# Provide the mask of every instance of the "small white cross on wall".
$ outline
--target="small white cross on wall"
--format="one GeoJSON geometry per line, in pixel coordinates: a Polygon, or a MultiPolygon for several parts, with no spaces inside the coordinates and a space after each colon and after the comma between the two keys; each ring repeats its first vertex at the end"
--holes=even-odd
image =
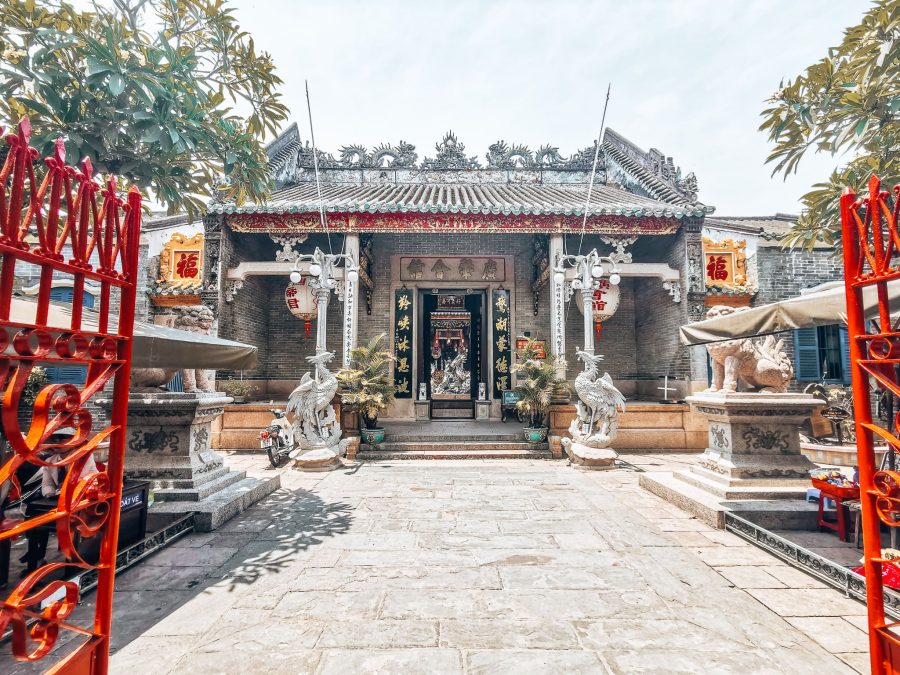
{"type": "Polygon", "coordinates": [[[667,374],[664,378],[664,386],[656,389],[664,391],[664,401],[668,401],[668,391],[677,391],[677,388],[671,387],[668,386],[668,377],[667,374]]]}

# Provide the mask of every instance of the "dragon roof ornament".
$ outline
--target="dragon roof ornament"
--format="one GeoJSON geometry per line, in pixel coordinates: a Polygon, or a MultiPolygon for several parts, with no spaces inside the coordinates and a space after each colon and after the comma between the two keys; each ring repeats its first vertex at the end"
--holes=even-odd
{"type": "Polygon", "coordinates": [[[482,168],[476,156],[469,157],[465,156],[465,145],[459,141],[453,132],[449,131],[435,147],[437,154],[435,158],[426,158],[422,164],[422,169],[448,169],[452,170],[469,169],[478,169],[482,168]]]}
{"type": "MultiPolygon", "coordinates": [[[[466,154],[466,147],[451,130],[435,146],[436,155],[420,161],[414,145],[402,140],[396,145],[382,144],[370,149],[362,145],[348,145],[341,148],[338,157],[317,149],[318,168],[327,170],[366,169],[376,170],[380,169],[432,171],[469,171],[473,170],[591,172],[596,146],[592,144],[566,157],[560,154],[558,147],[546,144],[533,151],[526,145],[499,140],[489,146],[483,166],[477,157],[466,154]]],[[[624,172],[631,175],[650,197],[664,201],[696,203],[698,196],[697,178],[692,172],[684,176],[671,158],[654,148],[646,152],[612,130],[607,128],[599,155],[597,168],[600,175],[606,172],[624,172]]],[[[296,126],[292,126],[268,148],[271,171],[277,172],[288,167],[304,170],[313,168],[313,152],[309,142],[301,142],[296,126]]]]}

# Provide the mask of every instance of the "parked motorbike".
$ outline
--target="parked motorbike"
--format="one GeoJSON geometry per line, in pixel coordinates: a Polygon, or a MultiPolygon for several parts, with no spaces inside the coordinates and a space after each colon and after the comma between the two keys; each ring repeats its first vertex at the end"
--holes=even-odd
{"type": "Polygon", "coordinates": [[[266,450],[271,465],[275,468],[279,467],[282,461],[288,457],[295,447],[292,427],[286,416],[286,412],[282,410],[272,409],[274,418],[271,424],[261,431],[259,435],[261,448],[266,450]]]}

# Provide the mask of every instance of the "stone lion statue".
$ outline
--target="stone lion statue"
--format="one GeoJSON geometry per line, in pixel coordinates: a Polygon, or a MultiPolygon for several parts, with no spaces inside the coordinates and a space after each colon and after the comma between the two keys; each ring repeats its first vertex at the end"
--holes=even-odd
{"type": "MultiPolygon", "coordinates": [[[[783,340],[777,340],[770,334],[761,341],[747,338],[724,341],[707,345],[713,368],[713,383],[706,391],[710,392],[735,393],[739,381],[744,383],[750,390],[772,393],[785,393],[788,385],[793,376],[793,368],[790,360],[785,352],[783,340]]],[[[707,318],[727,315],[747,309],[727,306],[712,306],[707,313],[707,318]]]]}
{"type": "Polygon", "coordinates": [[[178,369],[149,368],[132,368],[130,378],[130,390],[134,392],[151,392],[164,391],[166,386],[178,372],[178,369]]]}
{"type": "MultiPolygon", "coordinates": [[[[214,315],[211,309],[202,305],[181,308],[173,326],[178,329],[205,335],[210,334],[214,321],[214,315]]],[[[206,371],[201,369],[183,369],[182,373],[184,392],[214,392],[213,383],[209,381],[206,371]]]]}

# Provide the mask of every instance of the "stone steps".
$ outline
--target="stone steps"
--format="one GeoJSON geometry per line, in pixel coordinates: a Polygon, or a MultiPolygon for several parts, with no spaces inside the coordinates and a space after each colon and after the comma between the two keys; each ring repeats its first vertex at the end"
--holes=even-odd
{"type": "Polygon", "coordinates": [[[162,488],[154,490],[154,499],[159,502],[182,501],[190,501],[194,502],[202,500],[219,491],[245,479],[246,471],[226,471],[223,475],[192,488],[162,488]]]}
{"type": "MultiPolygon", "coordinates": [[[[149,515],[159,518],[164,516],[190,513],[194,514],[195,532],[209,532],[216,529],[231,518],[245,510],[280,487],[280,475],[275,475],[270,477],[260,478],[252,478],[244,477],[240,480],[199,501],[156,501],[150,509],[149,515]]],[[[245,476],[245,472],[232,472],[237,473],[245,476]]]]}
{"type": "Polygon", "coordinates": [[[378,447],[382,447],[393,443],[418,443],[422,444],[439,443],[454,443],[458,445],[462,443],[478,443],[509,442],[525,443],[522,429],[514,432],[499,434],[476,434],[452,435],[418,434],[407,432],[399,433],[390,433],[378,447]]]}
{"type": "Polygon", "coordinates": [[[374,460],[436,459],[542,459],[551,457],[547,444],[531,444],[523,442],[499,441],[484,442],[457,441],[453,442],[400,442],[382,443],[377,446],[362,445],[357,456],[359,459],[374,460]]]}

